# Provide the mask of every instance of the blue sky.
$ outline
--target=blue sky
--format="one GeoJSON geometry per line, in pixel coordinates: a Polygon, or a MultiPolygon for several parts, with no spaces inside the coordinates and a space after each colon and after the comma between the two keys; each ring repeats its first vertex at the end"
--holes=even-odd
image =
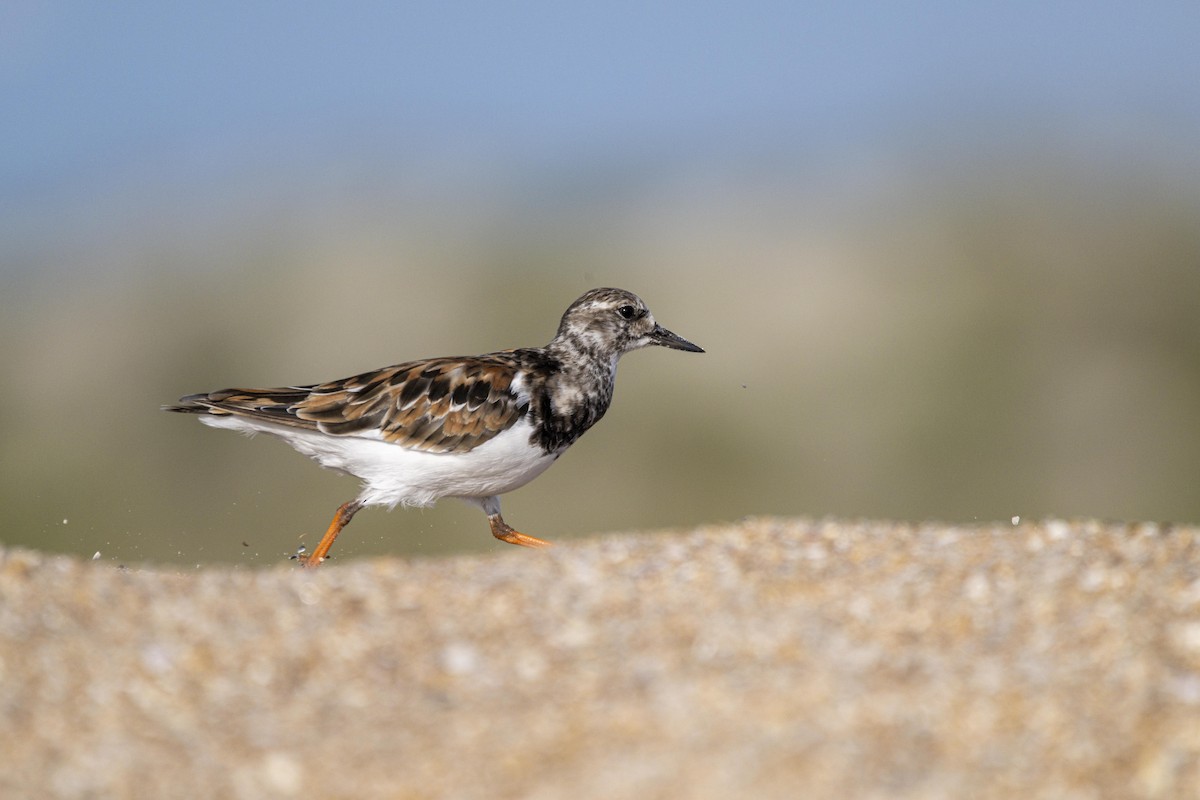
{"type": "Polygon", "coordinates": [[[782,143],[799,148],[884,141],[898,130],[935,131],[978,118],[1005,125],[1042,114],[1077,121],[1081,129],[1157,131],[1184,141],[1200,129],[1200,4],[1071,2],[791,3],[784,2],[432,3],[62,3],[8,0],[0,15],[0,195],[7,203],[65,197],[132,176],[183,181],[234,165],[344,157],[359,150],[421,159],[427,155],[501,159],[524,169],[648,150],[716,149],[733,156],[782,143]]]}

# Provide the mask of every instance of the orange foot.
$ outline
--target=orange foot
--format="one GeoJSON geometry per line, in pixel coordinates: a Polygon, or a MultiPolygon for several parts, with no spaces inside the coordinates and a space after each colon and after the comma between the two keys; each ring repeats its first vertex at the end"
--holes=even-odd
{"type": "Polygon", "coordinates": [[[534,548],[544,548],[554,546],[550,542],[521,533],[505,523],[499,513],[487,516],[493,537],[515,545],[534,548]]]}
{"type": "Polygon", "coordinates": [[[317,546],[311,554],[298,553],[295,557],[304,568],[314,568],[320,565],[328,556],[329,551],[340,532],[351,520],[356,512],[362,507],[358,501],[349,501],[339,507],[326,532],[317,546]]]}

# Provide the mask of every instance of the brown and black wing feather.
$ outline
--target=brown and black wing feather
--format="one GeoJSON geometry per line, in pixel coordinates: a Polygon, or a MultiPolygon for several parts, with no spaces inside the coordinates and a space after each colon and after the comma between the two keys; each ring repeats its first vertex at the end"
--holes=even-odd
{"type": "Polygon", "coordinates": [[[217,415],[237,415],[271,423],[342,436],[364,436],[374,430],[385,440],[409,448],[432,452],[469,451],[509,428],[528,413],[528,401],[522,401],[511,388],[519,366],[509,352],[470,358],[439,358],[410,362],[319,385],[266,389],[230,389],[186,396],[166,410],[217,415]]]}

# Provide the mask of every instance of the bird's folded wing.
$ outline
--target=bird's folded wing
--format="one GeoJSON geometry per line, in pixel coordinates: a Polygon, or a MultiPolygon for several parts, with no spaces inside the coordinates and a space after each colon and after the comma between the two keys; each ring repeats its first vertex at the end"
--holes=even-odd
{"type": "Polygon", "coordinates": [[[288,426],[317,430],[332,435],[377,438],[406,447],[432,452],[469,451],[516,424],[528,411],[528,400],[512,390],[517,366],[502,353],[491,357],[437,358],[398,365],[319,385],[270,389],[231,389],[185,397],[172,410],[238,415],[288,426]]]}

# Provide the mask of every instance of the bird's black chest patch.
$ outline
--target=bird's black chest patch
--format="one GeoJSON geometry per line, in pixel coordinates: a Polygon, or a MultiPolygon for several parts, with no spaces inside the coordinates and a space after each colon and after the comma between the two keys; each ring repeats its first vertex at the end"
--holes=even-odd
{"type": "Polygon", "coordinates": [[[531,388],[531,408],[534,426],[531,441],[547,452],[559,453],[567,448],[603,417],[611,401],[613,385],[611,367],[606,363],[592,363],[591,358],[580,363],[565,365],[561,360],[550,358],[543,365],[531,388]]]}
{"type": "Polygon", "coordinates": [[[560,452],[571,445],[600,419],[607,410],[608,402],[599,402],[599,398],[589,398],[570,412],[563,414],[555,412],[549,393],[544,393],[541,399],[533,436],[534,441],[548,452],[560,452]]]}

